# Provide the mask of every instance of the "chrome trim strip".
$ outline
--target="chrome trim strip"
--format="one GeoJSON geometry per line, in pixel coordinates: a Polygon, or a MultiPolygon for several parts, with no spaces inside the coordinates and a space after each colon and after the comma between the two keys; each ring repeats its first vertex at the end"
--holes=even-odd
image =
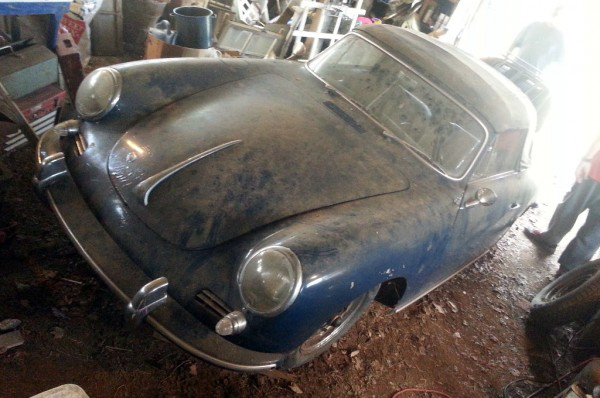
{"type": "Polygon", "coordinates": [[[38,193],[42,193],[48,189],[51,185],[65,177],[68,174],[66,168],[65,170],[61,170],[54,173],[48,176],[41,178],[41,176],[37,176],[33,178],[33,183],[35,188],[38,193]]]}
{"type": "Polygon", "coordinates": [[[493,181],[519,174],[520,174],[520,172],[515,170],[510,170],[497,174],[483,177],[470,181],[470,183],[481,183],[493,181]]]}
{"type": "MultiPolygon", "coordinates": [[[[367,38],[363,35],[357,32],[352,32],[347,35],[354,35],[368,42],[389,56],[404,67],[419,77],[428,84],[435,88],[470,116],[483,128],[485,135],[481,147],[471,163],[461,177],[453,177],[441,172],[435,167],[420,156],[415,154],[416,158],[439,174],[453,181],[461,181],[469,174],[486,146],[487,141],[489,137],[489,132],[487,128],[480,118],[459,102],[458,100],[410,66],[405,63],[375,42],[367,38]]],[[[319,80],[325,84],[327,88],[332,90],[356,107],[370,119],[383,129],[383,134],[386,136],[391,133],[385,134],[388,129],[354,101],[342,93],[315,73],[308,65],[335,47],[332,46],[322,52],[305,64],[306,69],[319,80]]],[[[398,142],[403,144],[412,152],[417,151],[408,143],[398,138],[398,142]]]]}
{"type": "Polygon", "coordinates": [[[130,302],[130,298],[111,281],[108,277],[91,257],[85,250],[82,245],[72,231],[57,206],[51,193],[48,191],[48,199],[51,208],[58,218],[61,225],[81,256],[85,259],[100,277],[120,299],[126,302],[130,302]]]}
{"type": "Polygon", "coordinates": [[[52,162],[56,160],[64,159],[64,155],[62,152],[58,152],[47,156],[43,159],[41,161],[39,164],[42,168],[43,167],[52,162]]]}
{"type": "MultiPolygon", "coordinates": [[[[424,153],[410,145],[394,134],[385,130],[381,133],[386,137],[401,144],[406,145],[408,150],[414,153],[416,157],[422,159],[430,157],[424,153]]],[[[431,164],[424,162],[429,165],[433,168],[440,174],[446,177],[452,179],[452,177],[445,172],[438,165],[437,167],[431,164]]]]}
{"type": "MultiPolygon", "coordinates": [[[[243,365],[224,361],[204,353],[178,337],[160,323],[150,314],[146,319],[157,331],[185,350],[200,358],[219,366],[237,371],[254,372],[260,372],[274,369],[278,363],[273,363],[262,365],[243,365]]],[[[47,195],[51,209],[56,215],[61,225],[79,253],[100,277],[119,298],[125,302],[129,302],[131,298],[126,295],[118,286],[114,284],[102,270],[100,266],[96,263],[86,251],[81,243],[74,234],[59,210],[50,192],[47,195]]],[[[167,304],[173,299],[167,298],[167,304]]]]}
{"type": "Polygon", "coordinates": [[[243,140],[235,140],[220,145],[203,152],[195,155],[172,166],[151,176],[137,184],[134,189],[135,192],[139,197],[145,206],[147,206],[150,194],[157,186],[169,177],[197,161],[233,145],[239,144],[243,140]]]}
{"type": "MultiPolygon", "coordinates": [[[[449,276],[439,283],[407,302],[396,306],[392,309],[393,313],[397,313],[403,310],[427,295],[463,271],[468,267],[472,265],[483,257],[488,254],[490,249],[487,249],[481,254],[473,260],[469,262],[458,268],[458,270],[449,276]]],[[[500,239],[504,236],[503,235],[500,239]]]]}

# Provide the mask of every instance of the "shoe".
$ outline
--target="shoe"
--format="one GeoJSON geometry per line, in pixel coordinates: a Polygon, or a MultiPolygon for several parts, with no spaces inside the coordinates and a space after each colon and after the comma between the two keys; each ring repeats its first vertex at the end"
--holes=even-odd
{"type": "Polygon", "coordinates": [[[527,227],[524,231],[525,236],[541,251],[548,254],[551,254],[555,252],[557,245],[553,245],[546,242],[543,237],[543,233],[537,230],[532,230],[527,227]]]}

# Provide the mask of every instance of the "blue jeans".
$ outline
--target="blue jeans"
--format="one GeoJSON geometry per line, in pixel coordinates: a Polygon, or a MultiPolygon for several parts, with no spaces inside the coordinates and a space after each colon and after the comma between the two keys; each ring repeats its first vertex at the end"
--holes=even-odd
{"type": "Polygon", "coordinates": [[[543,238],[548,244],[555,245],[571,230],[580,214],[589,208],[589,212],[584,225],[580,228],[575,237],[568,245],[561,255],[558,261],[561,271],[568,271],[591,260],[593,256],[600,246],[600,183],[592,179],[586,179],[580,183],[576,183],[566,195],[562,202],[558,205],[550,221],[548,230],[543,233],[543,238]]]}

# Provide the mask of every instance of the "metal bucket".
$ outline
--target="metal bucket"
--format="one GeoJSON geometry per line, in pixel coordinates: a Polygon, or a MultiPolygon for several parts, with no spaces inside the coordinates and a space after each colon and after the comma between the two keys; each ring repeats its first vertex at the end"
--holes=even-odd
{"type": "Polygon", "coordinates": [[[202,7],[184,6],[173,9],[172,15],[175,19],[177,31],[177,35],[175,40],[175,44],[181,46],[190,48],[205,49],[213,47],[213,37],[214,23],[216,16],[211,10],[202,7]]]}

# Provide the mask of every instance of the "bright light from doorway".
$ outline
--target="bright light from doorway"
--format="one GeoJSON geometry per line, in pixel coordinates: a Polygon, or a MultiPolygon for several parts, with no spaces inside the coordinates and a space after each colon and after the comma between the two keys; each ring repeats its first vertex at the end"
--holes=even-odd
{"type": "Polygon", "coordinates": [[[536,141],[534,159],[541,190],[540,196],[547,203],[559,201],[574,181],[574,171],[580,158],[589,144],[600,132],[600,111],[597,107],[600,90],[600,46],[597,41],[600,36],[600,23],[596,20],[600,14],[600,1],[594,0],[461,0],[456,12],[463,14],[459,17],[469,23],[466,29],[462,26],[455,26],[456,31],[452,33],[452,19],[447,40],[453,41],[458,38],[457,46],[478,57],[499,56],[507,52],[518,33],[531,22],[552,20],[564,32],[566,52],[564,63],[546,71],[544,77],[554,95],[550,114],[536,141]],[[552,18],[557,6],[563,6],[559,18],[552,18]]]}

